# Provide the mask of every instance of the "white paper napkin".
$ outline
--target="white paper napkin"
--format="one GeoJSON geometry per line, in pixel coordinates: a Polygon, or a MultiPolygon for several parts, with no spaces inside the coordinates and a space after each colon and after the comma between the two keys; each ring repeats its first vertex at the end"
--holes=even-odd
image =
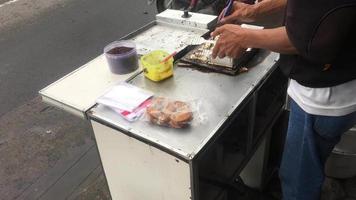
{"type": "Polygon", "coordinates": [[[127,83],[121,83],[119,84],[114,86],[106,93],[97,99],[97,103],[99,103],[110,107],[115,108],[126,111],[132,112],[138,107],[145,101],[149,98],[153,96],[153,93],[142,89],[127,83]]]}

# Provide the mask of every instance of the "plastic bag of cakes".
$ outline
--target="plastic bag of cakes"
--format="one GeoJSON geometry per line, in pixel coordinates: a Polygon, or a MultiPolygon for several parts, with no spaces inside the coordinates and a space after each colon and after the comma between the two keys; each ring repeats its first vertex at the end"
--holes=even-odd
{"type": "Polygon", "coordinates": [[[160,97],[156,97],[152,99],[151,104],[147,107],[146,111],[145,118],[152,123],[157,125],[180,129],[178,128],[184,128],[192,125],[194,118],[199,119],[201,118],[200,114],[198,117],[197,107],[196,103],[180,101],[176,100],[170,100],[166,98],[160,97]]]}

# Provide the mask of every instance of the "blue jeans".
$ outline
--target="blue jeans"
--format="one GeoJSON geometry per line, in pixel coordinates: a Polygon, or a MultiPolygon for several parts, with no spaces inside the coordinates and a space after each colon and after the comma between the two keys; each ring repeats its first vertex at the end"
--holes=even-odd
{"type": "Polygon", "coordinates": [[[291,101],[291,109],[288,129],[284,151],[280,171],[280,177],[282,186],[283,200],[319,200],[321,189],[324,179],[324,166],[327,159],[334,147],[339,141],[342,134],[356,124],[356,112],[343,116],[337,117],[321,116],[308,114],[303,110],[293,101],[291,101]]]}

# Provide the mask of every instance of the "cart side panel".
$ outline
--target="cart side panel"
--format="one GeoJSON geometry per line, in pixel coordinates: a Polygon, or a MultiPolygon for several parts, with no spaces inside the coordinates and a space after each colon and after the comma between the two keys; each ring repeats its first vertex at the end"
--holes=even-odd
{"type": "Polygon", "coordinates": [[[118,131],[94,121],[91,121],[93,128],[104,170],[111,194],[113,200],[167,200],[189,200],[191,196],[190,183],[190,171],[189,164],[175,157],[147,144],[130,137],[118,131]]]}

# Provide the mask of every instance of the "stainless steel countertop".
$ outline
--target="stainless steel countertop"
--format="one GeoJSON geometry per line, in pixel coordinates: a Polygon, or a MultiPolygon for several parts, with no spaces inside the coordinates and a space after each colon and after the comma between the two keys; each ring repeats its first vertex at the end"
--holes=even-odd
{"type": "Polygon", "coordinates": [[[112,110],[102,105],[98,105],[92,109],[89,114],[90,118],[106,124],[153,143],[189,160],[193,158],[207,143],[217,131],[227,120],[231,113],[239,107],[243,101],[253,90],[256,85],[265,78],[274,65],[278,57],[278,53],[262,52],[254,58],[253,63],[258,63],[247,72],[236,76],[231,76],[215,73],[205,73],[195,70],[176,67],[172,78],[166,80],[158,83],[146,79],[143,74],[140,74],[130,81],[130,83],[147,90],[154,92],[156,96],[161,96],[174,99],[186,101],[200,101],[202,104],[202,113],[206,114],[207,120],[203,123],[197,123],[195,121],[191,127],[184,129],[176,129],[156,126],[144,121],[139,121],[131,123],[122,118],[112,110]]]}

